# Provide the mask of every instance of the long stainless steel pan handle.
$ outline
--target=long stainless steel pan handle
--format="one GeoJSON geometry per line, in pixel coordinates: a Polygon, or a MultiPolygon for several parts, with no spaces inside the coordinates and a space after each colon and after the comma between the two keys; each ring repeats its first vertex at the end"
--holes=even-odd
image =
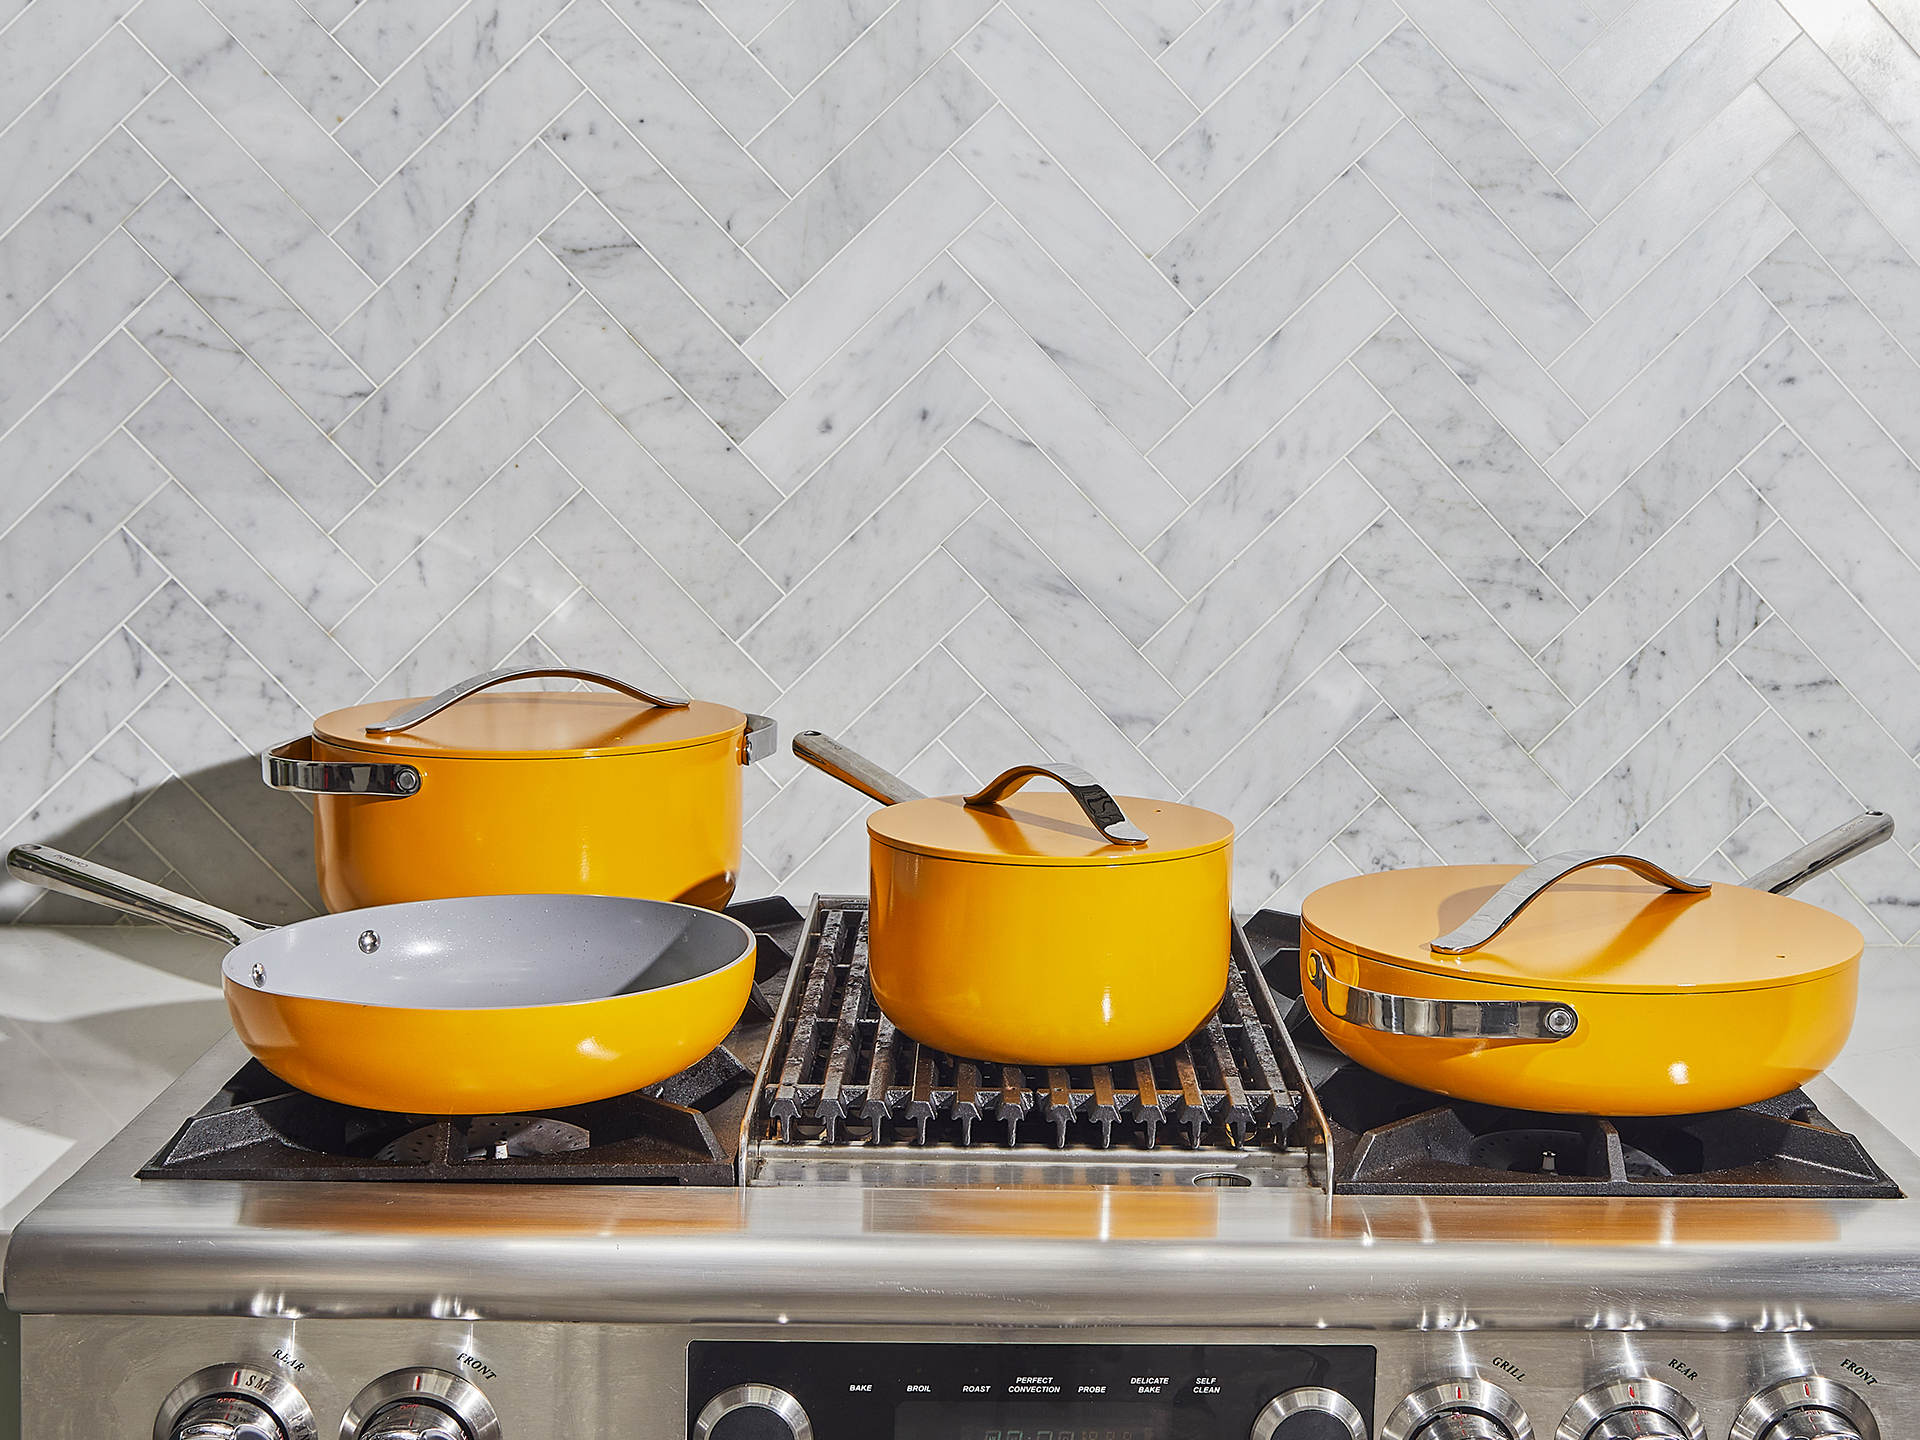
{"type": "Polygon", "coordinates": [[[965,797],[964,804],[969,807],[984,807],[996,804],[1005,796],[1015,792],[1033,778],[1048,777],[1060,783],[1077,802],[1091,823],[1113,844],[1145,845],[1150,837],[1130,822],[1111,793],[1084,769],[1068,764],[1047,761],[1041,763],[1021,765],[1008,769],[975,794],[965,797]]]}
{"type": "Polygon", "coordinates": [[[1769,867],[1749,877],[1744,883],[1745,887],[1786,895],[1810,879],[1884,842],[1894,834],[1895,822],[1883,812],[1874,811],[1865,813],[1823,835],[1769,867]]]}
{"type": "Polygon", "coordinates": [[[360,763],[316,760],[313,755],[314,738],[309,734],[288,741],[260,755],[262,780],[272,788],[310,794],[344,794],[383,798],[406,798],[421,792],[422,776],[415,766],[403,763],[360,763]]]}
{"type": "MultiPolygon", "coordinates": [[[[1318,990],[1329,1013],[1352,1024],[1385,1033],[1454,1038],[1477,1038],[1551,1042],[1569,1038],[1579,1028],[1578,1012],[1565,1002],[1533,999],[1509,1001],[1445,1001],[1388,994],[1345,985],[1332,975],[1329,963],[1318,950],[1308,950],[1307,979],[1318,990]]],[[[1748,879],[1744,886],[1781,894],[1889,839],[1895,831],[1891,817],[1870,811],[1822,836],[1748,879]]],[[[1678,878],[1638,857],[1621,857],[1608,863],[1637,862],[1627,867],[1662,883],[1678,878]]],[[[1537,870],[1543,871],[1570,857],[1562,855],[1529,868],[1499,894],[1537,870]]],[[[1674,886],[1686,893],[1706,888],[1688,880],[1674,886]]]]}
{"type": "Polygon", "coordinates": [[[183,896],[146,881],[40,844],[25,844],[14,847],[8,854],[7,868],[14,877],[37,886],[87,900],[186,932],[205,936],[236,945],[274,930],[275,926],[247,919],[202,901],[183,896]]]}
{"type": "Polygon", "coordinates": [[[478,692],[511,681],[540,678],[573,678],[604,686],[657,706],[668,708],[684,708],[691,703],[687,698],[661,693],[648,692],[627,682],[595,672],[566,668],[504,668],[471,676],[396,715],[365,729],[368,735],[383,735],[401,732],[478,692]]]}
{"type": "Polygon", "coordinates": [[[883,804],[890,805],[927,798],[924,794],[868,759],[821,732],[811,730],[798,733],[792,741],[793,754],[807,763],[883,804]]]}

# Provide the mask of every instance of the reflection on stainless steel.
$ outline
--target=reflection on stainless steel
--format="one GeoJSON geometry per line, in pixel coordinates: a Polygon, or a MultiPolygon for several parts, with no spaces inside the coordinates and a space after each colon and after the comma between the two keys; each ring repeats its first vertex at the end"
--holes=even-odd
{"type": "Polygon", "coordinates": [[[363,1388],[346,1408],[340,1427],[340,1440],[501,1440],[501,1424],[493,1406],[477,1386],[442,1369],[417,1367],[385,1374],[363,1388]]]}
{"type": "Polygon", "coordinates": [[[649,692],[624,681],[596,672],[577,669],[532,667],[500,669],[471,676],[377,724],[365,727],[368,735],[384,735],[402,732],[478,692],[501,684],[539,678],[564,678],[580,680],[610,688],[646,703],[665,708],[684,708],[691,703],[686,698],[665,693],[649,692]]]}
{"type": "Polygon", "coordinates": [[[26,844],[13,847],[6,862],[10,874],[31,884],[83,899],[182,931],[236,945],[277,928],[258,922],[44,845],[26,844]]]}
{"type": "Polygon", "coordinates": [[[809,1417],[794,1396],[776,1387],[758,1384],[746,1384],[729,1388],[708,1401],[697,1416],[694,1429],[694,1440],[708,1440],[715,1426],[727,1415],[746,1408],[764,1409],[777,1417],[793,1440],[812,1440],[813,1430],[809,1417]]]}
{"type": "Polygon", "coordinates": [[[1305,1414],[1324,1416],[1346,1431],[1347,1440],[1367,1440],[1367,1430],[1364,1418],[1353,1404],[1338,1392],[1319,1385],[1288,1390],[1267,1403],[1257,1415],[1250,1434],[1250,1440],[1271,1440],[1283,1424],[1294,1415],[1305,1414]]]}
{"type": "Polygon", "coordinates": [[[316,760],[313,755],[313,736],[303,734],[261,754],[262,780],[271,788],[310,794],[348,794],[375,797],[404,798],[420,792],[421,777],[417,767],[402,763],[316,760]]]}
{"type": "Polygon", "coordinates": [[[1871,1409],[1859,1394],[1829,1378],[1809,1372],[1771,1385],[1746,1400],[1734,1422],[1730,1440],[1853,1440],[1879,1440],[1879,1427],[1871,1409]]]}
{"type": "Polygon", "coordinates": [[[1430,1436],[1430,1440],[1532,1440],[1532,1427],[1525,1409],[1502,1387],[1470,1373],[1446,1377],[1404,1396],[1381,1428],[1381,1440],[1412,1440],[1430,1436]]]}
{"type": "Polygon", "coordinates": [[[1894,821],[1883,812],[1874,811],[1866,813],[1823,835],[1769,867],[1751,876],[1744,882],[1747,887],[1785,895],[1816,876],[1891,838],[1895,829],[1894,821]]]}
{"type": "Polygon", "coordinates": [[[1431,941],[1428,948],[1439,954],[1463,954],[1485,946],[1556,882],[1584,868],[1601,865],[1622,867],[1673,892],[1699,894],[1709,889],[1709,884],[1676,876],[1651,860],[1621,852],[1565,851],[1543,859],[1521,871],[1499,889],[1454,930],[1431,941]]]}
{"type": "Polygon", "coordinates": [[[1308,976],[1332,1015],[1354,1025],[1391,1034],[1429,1037],[1551,1042],[1574,1035],[1580,1021],[1576,1009],[1565,1002],[1536,1000],[1449,1000],[1394,995],[1365,989],[1337,980],[1321,951],[1310,949],[1308,976]]]}
{"type": "Polygon", "coordinates": [[[1090,773],[1078,766],[1049,760],[1010,767],[975,793],[965,797],[964,804],[969,807],[992,807],[1036,777],[1050,778],[1062,785],[1081,808],[1089,821],[1112,843],[1128,845],[1140,845],[1148,843],[1148,835],[1129,822],[1116,798],[1090,773]]]}
{"type": "Polygon", "coordinates": [[[295,1385],[275,1370],[244,1362],[208,1365],[183,1379],[161,1400],[153,1420],[153,1440],[187,1440],[187,1436],[208,1440],[317,1440],[318,1432],[311,1406],[295,1385]]]}
{"type": "Polygon", "coordinates": [[[1660,1380],[1637,1375],[1598,1386],[1581,1395],[1568,1410],[1557,1429],[1556,1440],[1635,1440],[1636,1436],[1671,1437],[1675,1440],[1706,1440],[1698,1409],[1678,1390],[1660,1380]]]}

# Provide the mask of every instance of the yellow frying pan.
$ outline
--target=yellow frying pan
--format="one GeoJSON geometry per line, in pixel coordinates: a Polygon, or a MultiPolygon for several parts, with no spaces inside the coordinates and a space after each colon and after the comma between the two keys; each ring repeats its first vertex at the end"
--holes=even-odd
{"type": "Polygon", "coordinates": [[[708,1054],[739,1020],[752,979],[756,937],[738,920],[694,906],[646,899],[575,895],[488,895],[377,906],[273,928],[44,846],[23,844],[8,853],[8,870],[22,880],[235,945],[222,964],[222,987],[236,1031],[250,1052],[281,1079],[321,1097],[361,1107],[424,1114],[482,1114],[579,1104],[632,1091],[672,1075],[708,1054]]]}
{"type": "Polygon", "coordinates": [[[1690,881],[1631,855],[1568,851],[1528,867],[1496,865],[1426,867],[1352,878],[1315,890],[1302,905],[1301,959],[1304,999],[1330,1042],[1359,1063],[1399,1081],[1460,1099],[1536,1111],[1609,1115],[1683,1115],[1747,1104],[1788,1091],[1820,1072],[1839,1053],[1852,1026],[1863,940],[1855,926],[1823,909],[1787,898],[1787,890],[1891,836],[1893,821],[1877,812],[1858,817],[1739,886],[1690,881]]]}

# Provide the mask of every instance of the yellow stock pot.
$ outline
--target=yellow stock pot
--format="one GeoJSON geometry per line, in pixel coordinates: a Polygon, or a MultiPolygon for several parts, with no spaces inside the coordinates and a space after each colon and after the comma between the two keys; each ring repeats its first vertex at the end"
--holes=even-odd
{"type": "Polygon", "coordinates": [[[576,893],[642,897],[720,908],[731,899],[742,855],[741,767],[773,749],[773,721],[721,705],[648,692],[594,672],[539,668],[502,670],[472,677],[429,699],[381,701],[332,712],[317,719],[312,732],[261,757],[266,784],[313,795],[315,854],[321,896],[330,911],[464,895],[576,893]],[[483,692],[505,683],[545,677],[580,678],[621,692],[483,692]]]}
{"type": "Polygon", "coordinates": [[[1303,902],[1300,950],[1304,1000],[1329,1041],[1360,1064],[1404,1083],[1460,1099],[1532,1111],[1628,1116],[1697,1113],[1748,1104],[1789,1091],[1825,1069],[1846,1042],[1855,1008],[1863,936],[1844,918],[1786,896],[1785,890],[1890,836],[1893,822],[1877,812],[1852,821],[1741,885],[1688,881],[1631,855],[1569,852],[1532,865],[1462,865],[1419,868],[1347,879],[1318,889],[1303,902]]]}
{"type": "Polygon", "coordinates": [[[962,1057],[1037,1065],[1101,1064],[1157,1053],[1181,1043],[1210,1015],[1224,994],[1229,962],[1232,823],[1214,812],[1171,802],[1112,796],[1082,770],[1055,762],[1013,768],[973,796],[927,797],[817,731],[795,738],[795,754],[886,804],[868,820],[871,879],[868,963],[873,994],[885,1016],[910,1037],[962,1057]],[[1062,791],[1021,789],[1039,777],[1059,782],[1062,791]]]}

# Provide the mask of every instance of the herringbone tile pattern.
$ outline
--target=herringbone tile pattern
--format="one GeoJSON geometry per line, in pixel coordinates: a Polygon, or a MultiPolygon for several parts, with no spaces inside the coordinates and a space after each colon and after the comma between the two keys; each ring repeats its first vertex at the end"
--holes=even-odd
{"type": "MultiPolygon", "coordinates": [[[[1869,804],[1920,823],[1920,5],[1903,0],[771,0],[5,0],[0,5],[0,817],[7,840],[51,838],[271,919],[315,903],[298,802],[259,788],[249,757],[327,709],[534,657],[610,669],[838,733],[936,792],[1040,751],[1081,761],[1121,791],[1184,796],[1239,823],[1239,903],[1285,902],[1352,872],[1627,841],[1666,862],[1731,879],[1869,804]]],[[[785,757],[749,773],[749,891],[858,888],[866,803],[785,757]]],[[[1810,891],[1884,942],[1920,929],[1920,872],[1902,843],[1810,891]]],[[[44,897],[28,918],[97,917],[44,897]]]]}

